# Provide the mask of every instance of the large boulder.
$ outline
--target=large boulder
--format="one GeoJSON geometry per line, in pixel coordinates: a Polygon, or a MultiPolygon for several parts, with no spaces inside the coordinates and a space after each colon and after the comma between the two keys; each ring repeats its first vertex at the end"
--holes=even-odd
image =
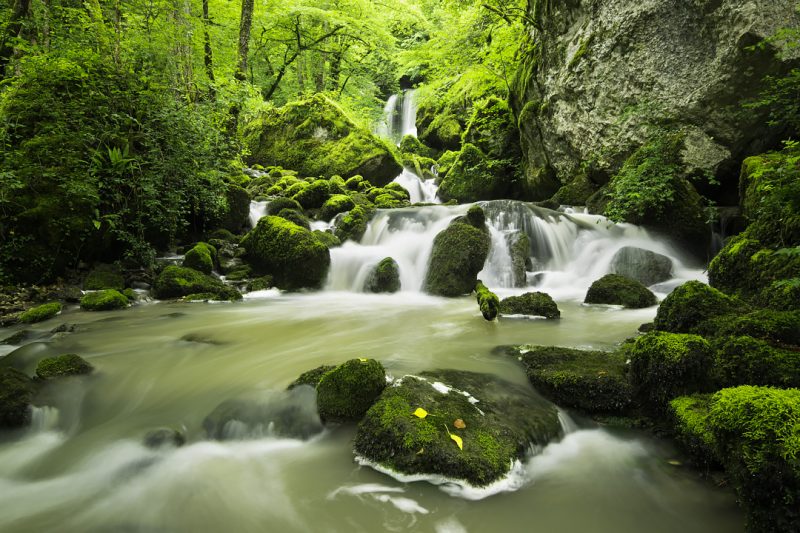
{"type": "Polygon", "coordinates": [[[584,0],[565,3],[529,2],[530,48],[537,52],[524,55],[513,91],[522,141],[526,185],[532,200],[547,199],[559,186],[582,174],[582,166],[588,163],[590,180],[602,185],[617,172],[628,156],[646,141],[655,125],[669,123],[686,134],[681,154],[681,173],[699,176],[716,176],[728,191],[742,157],[761,151],[776,140],[782,131],[768,127],[762,114],[755,111],[741,112],[742,104],[760,95],[764,75],[784,73],[796,63],[798,48],[776,53],[783,43],[777,39],[762,47],[752,48],[785,27],[797,27],[800,22],[795,0],[720,0],[713,2],[675,2],[671,0],[584,0]]]}
{"type": "Polygon", "coordinates": [[[383,141],[355,123],[333,100],[320,93],[307,99],[292,102],[282,107],[268,110],[245,126],[245,134],[250,153],[248,164],[270,164],[294,169],[304,176],[329,176],[337,175],[347,178],[360,174],[374,184],[381,185],[388,183],[401,173],[402,167],[393,150],[383,141]]]}
{"type": "Polygon", "coordinates": [[[610,265],[611,273],[618,274],[637,281],[648,286],[671,279],[673,268],[672,260],[667,256],[639,248],[627,246],[617,251],[613,257],[610,265]]]}
{"type": "Polygon", "coordinates": [[[214,267],[217,251],[212,245],[202,242],[200,242],[187,251],[184,257],[182,264],[184,267],[191,268],[206,274],[211,274],[214,267]]]}
{"type": "Polygon", "coordinates": [[[365,283],[365,291],[373,293],[393,293],[401,289],[401,284],[399,274],[399,267],[396,261],[390,257],[386,257],[377,264],[370,272],[365,283]]]}
{"type": "Polygon", "coordinates": [[[154,286],[154,294],[156,298],[162,299],[179,298],[194,295],[209,295],[215,297],[203,299],[237,300],[242,298],[241,294],[234,288],[226,285],[218,279],[189,268],[172,265],[165,268],[159,275],[154,286]]]}
{"type": "Polygon", "coordinates": [[[673,290],[660,304],[654,322],[655,329],[678,333],[701,333],[705,332],[704,324],[717,317],[744,310],[745,306],[739,301],[699,281],[693,280],[682,285],[673,290]]]}
{"type": "Polygon", "coordinates": [[[310,231],[280,217],[267,216],[261,218],[254,229],[243,238],[240,244],[247,252],[245,257],[259,273],[272,275],[276,286],[283,289],[319,288],[325,280],[330,263],[330,254],[328,248],[310,231]]]}
{"type": "Polygon", "coordinates": [[[506,197],[510,189],[511,177],[503,168],[497,168],[495,162],[474,145],[467,143],[462,149],[441,183],[437,195],[444,201],[455,200],[461,203],[498,199],[506,197]]]}
{"type": "Polygon", "coordinates": [[[128,307],[130,303],[129,299],[124,295],[118,291],[113,289],[106,289],[87,293],[80,299],[80,308],[87,311],[104,311],[122,309],[128,307]]]}
{"type": "Polygon", "coordinates": [[[592,283],[586,295],[584,303],[597,304],[622,305],[627,308],[641,308],[653,306],[658,302],[655,295],[639,282],[616,274],[609,274],[592,283]]]}
{"type": "Polygon", "coordinates": [[[323,374],[316,387],[318,411],[322,420],[338,422],[357,421],[363,416],[381,393],[386,385],[386,376],[384,368],[381,363],[373,359],[352,359],[323,374]]]}
{"type": "Polygon", "coordinates": [[[491,238],[488,230],[483,221],[483,211],[475,205],[467,217],[457,219],[435,237],[424,285],[425,291],[431,294],[450,297],[469,294],[475,286],[477,279],[477,274],[481,271],[488,256],[491,244],[491,238]]]}
{"type": "Polygon", "coordinates": [[[485,486],[500,479],[508,473],[514,461],[522,459],[531,445],[543,446],[561,434],[556,408],[538,396],[528,387],[507,382],[494,376],[454,370],[441,370],[405,376],[386,389],[359,425],[354,444],[355,452],[368,462],[401,474],[443,476],[463,481],[474,486],[485,486]]]}
{"type": "Polygon", "coordinates": [[[500,303],[500,312],[505,315],[516,315],[541,316],[550,319],[556,319],[560,318],[560,312],[554,300],[548,294],[541,292],[530,292],[519,296],[513,296],[503,299],[500,303]]]}

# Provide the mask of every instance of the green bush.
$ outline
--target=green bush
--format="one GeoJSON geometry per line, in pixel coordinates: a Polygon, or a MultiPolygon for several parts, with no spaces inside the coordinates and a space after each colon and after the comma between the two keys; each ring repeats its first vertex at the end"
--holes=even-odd
{"type": "Polygon", "coordinates": [[[386,385],[385,371],[381,363],[373,359],[352,359],[338,366],[321,377],[317,386],[317,400],[320,417],[323,421],[355,421],[361,418],[382,392],[386,385]]]}
{"type": "Polygon", "coordinates": [[[125,279],[118,267],[111,265],[97,265],[92,271],[90,271],[87,275],[83,283],[84,290],[92,290],[113,289],[121,291],[125,286],[125,279]]]}
{"type": "Polygon", "coordinates": [[[49,357],[41,360],[38,364],[36,370],[36,377],[42,380],[49,380],[67,376],[86,375],[91,373],[95,369],[92,365],[76,354],[66,354],[56,357],[49,357]]]}
{"type": "Polygon", "coordinates": [[[62,305],[57,302],[52,302],[37,306],[26,311],[20,316],[20,321],[24,323],[34,323],[43,321],[53,317],[62,311],[62,305]]]}
{"type": "Polygon", "coordinates": [[[595,304],[601,304],[622,305],[627,308],[641,308],[653,306],[658,302],[653,293],[639,282],[616,274],[608,274],[592,283],[587,292],[584,303],[595,304]]]}
{"type": "Polygon", "coordinates": [[[110,289],[98,291],[88,293],[83,296],[80,301],[80,307],[85,310],[90,311],[103,311],[120,309],[128,307],[129,303],[128,298],[116,290],[110,289]]]}

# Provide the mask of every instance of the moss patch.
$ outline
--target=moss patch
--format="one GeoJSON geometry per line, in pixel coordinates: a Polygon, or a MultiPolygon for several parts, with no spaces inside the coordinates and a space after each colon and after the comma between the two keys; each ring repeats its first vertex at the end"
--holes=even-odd
{"type": "Polygon", "coordinates": [[[652,292],[639,282],[616,274],[609,274],[592,283],[583,302],[591,304],[603,304],[622,305],[628,308],[641,308],[653,306],[657,303],[657,299],[652,292]]]}
{"type": "Polygon", "coordinates": [[[57,302],[52,302],[37,306],[26,311],[20,315],[20,321],[24,323],[34,323],[43,321],[53,317],[60,313],[62,309],[62,305],[57,302]]]}
{"type": "Polygon", "coordinates": [[[399,267],[396,261],[392,257],[388,257],[381,260],[370,273],[365,284],[365,291],[375,293],[393,293],[399,291],[401,286],[399,274],[399,267]]]}
{"type": "Polygon", "coordinates": [[[431,294],[451,297],[470,293],[473,289],[477,280],[477,275],[482,269],[488,255],[491,244],[491,239],[485,226],[480,229],[461,220],[457,219],[435,237],[425,281],[425,291],[431,294]]]}
{"type": "Polygon", "coordinates": [[[81,298],[80,305],[81,309],[88,311],[104,311],[122,309],[128,307],[129,301],[127,297],[115,290],[111,289],[88,293],[81,298]]]}
{"type": "Polygon", "coordinates": [[[541,292],[530,292],[519,296],[513,296],[503,299],[500,305],[500,312],[505,315],[512,315],[517,314],[533,316],[542,316],[548,319],[556,319],[560,318],[560,312],[554,300],[548,294],[541,292]]]}
{"type": "Polygon", "coordinates": [[[66,354],[55,357],[49,357],[42,360],[38,363],[36,370],[36,377],[42,380],[49,380],[63,377],[89,374],[93,372],[94,367],[82,358],[76,354],[66,354]]]}
{"type": "Polygon", "coordinates": [[[355,421],[361,419],[380,394],[386,385],[385,371],[381,363],[373,359],[352,359],[340,365],[322,376],[317,386],[317,402],[320,418],[324,421],[355,421]]]}

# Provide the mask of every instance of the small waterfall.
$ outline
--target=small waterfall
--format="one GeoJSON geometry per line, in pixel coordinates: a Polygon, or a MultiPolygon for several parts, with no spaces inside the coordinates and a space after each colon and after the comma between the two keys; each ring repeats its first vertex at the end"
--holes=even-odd
{"type": "Polygon", "coordinates": [[[404,92],[402,104],[401,140],[406,135],[417,136],[416,119],[417,106],[416,105],[415,91],[413,89],[404,92]]]}
{"type": "Polygon", "coordinates": [[[438,188],[435,183],[434,179],[423,180],[410,170],[404,169],[402,173],[392,181],[399,184],[409,192],[411,203],[440,203],[436,195],[438,188]]]}
{"type": "Polygon", "coordinates": [[[38,432],[51,431],[58,428],[59,420],[59,411],[57,408],[49,406],[31,406],[31,431],[38,432]]]}
{"type": "Polygon", "coordinates": [[[397,108],[400,95],[393,94],[388,99],[384,107],[382,120],[375,129],[375,135],[392,140],[395,144],[399,144],[401,137],[398,140],[396,132],[401,131],[400,117],[397,108]]]}
{"type": "Polygon", "coordinates": [[[249,216],[249,220],[251,227],[255,227],[259,220],[264,216],[266,216],[268,201],[251,201],[250,204],[249,216]]]}

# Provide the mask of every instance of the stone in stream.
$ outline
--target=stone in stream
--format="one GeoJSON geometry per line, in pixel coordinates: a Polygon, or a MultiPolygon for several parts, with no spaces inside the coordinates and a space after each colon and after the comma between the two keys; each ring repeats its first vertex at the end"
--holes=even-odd
{"type": "Polygon", "coordinates": [[[357,421],[362,417],[381,393],[386,385],[386,376],[384,368],[381,363],[373,359],[362,358],[349,360],[330,371],[322,375],[316,387],[318,412],[323,422],[338,422],[357,421]]]}
{"type": "Polygon", "coordinates": [[[639,282],[616,274],[609,274],[593,282],[586,294],[584,303],[593,304],[621,305],[627,308],[639,309],[656,305],[657,300],[654,294],[639,282]]]}
{"type": "Polygon", "coordinates": [[[421,475],[442,476],[466,482],[474,486],[486,486],[504,477],[510,470],[514,461],[523,459],[530,445],[543,446],[562,434],[555,406],[538,396],[530,387],[511,383],[491,375],[455,370],[438,370],[403,377],[387,387],[359,425],[353,448],[363,462],[404,475],[421,475]],[[461,420],[463,424],[454,425],[456,420],[461,420]]]}
{"type": "Polygon", "coordinates": [[[673,268],[672,260],[667,256],[639,248],[627,246],[617,251],[611,262],[611,272],[638,281],[644,285],[648,286],[671,279],[673,268]]]}
{"type": "Polygon", "coordinates": [[[156,449],[168,447],[180,447],[184,445],[186,441],[186,438],[184,434],[177,429],[163,427],[165,428],[158,428],[147,432],[143,438],[143,443],[147,448],[156,449]]]}
{"type": "Polygon", "coordinates": [[[28,376],[18,370],[8,367],[0,367],[0,428],[19,428],[31,422],[31,411],[30,404],[33,398],[35,391],[34,383],[28,376]]]}
{"type": "Polygon", "coordinates": [[[58,356],[42,359],[38,364],[36,370],[36,379],[46,381],[71,376],[88,375],[94,371],[94,367],[85,360],[76,354],[66,354],[58,356]]]}
{"type": "Polygon", "coordinates": [[[516,315],[541,316],[547,319],[556,319],[560,318],[560,312],[554,300],[548,294],[541,292],[529,292],[519,296],[513,296],[503,299],[500,303],[500,312],[505,315],[516,315]]]}
{"type": "Polygon", "coordinates": [[[390,257],[386,257],[375,266],[370,273],[365,283],[365,291],[373,293],[392,293],[397,292],[400,288],[399,267],[396,261],[390,257]]]}
{"type": "Polygon", "coordinates": [[[497,317],[500,306],[500,299],[484,285],[479,279],[475,287],[476,299],[484,319],[491,321],[497,317]]]}

